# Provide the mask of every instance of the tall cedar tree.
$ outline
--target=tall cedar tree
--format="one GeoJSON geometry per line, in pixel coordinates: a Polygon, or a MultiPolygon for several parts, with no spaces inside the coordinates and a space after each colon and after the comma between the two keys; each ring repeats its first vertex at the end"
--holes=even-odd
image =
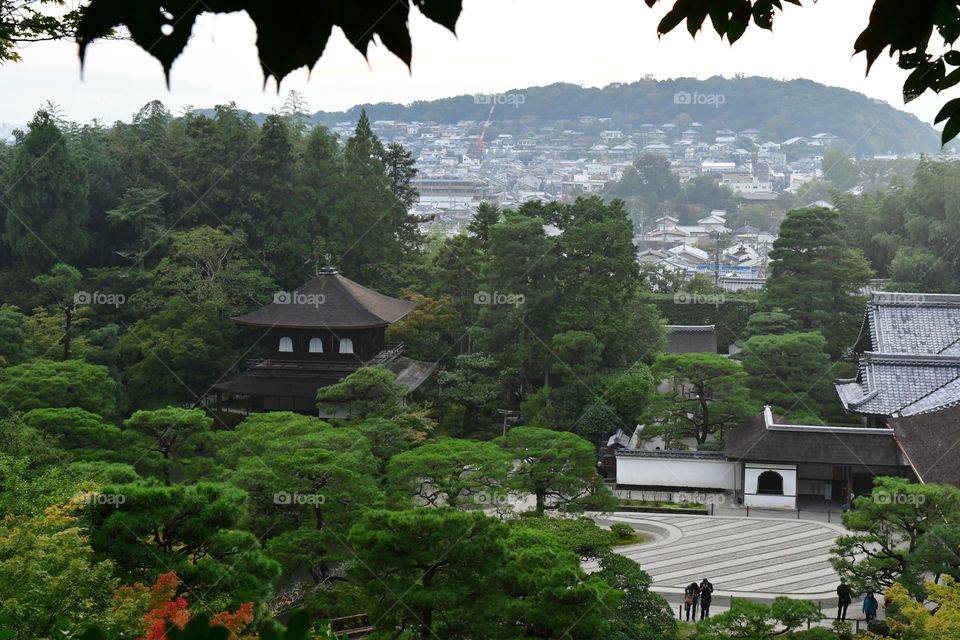
{"type": "Polygon", "coordinates": [[[836,211],[825,208],[806,208],[790,211],[781,226],[779,235],[770,254],[771,272],[762,293],[761,304],[767,311],[781,311],[791,316],[802,331],[819,331],[826,337],[828,352],[835,357],[841,355],[855,337],[861,323],[865,299],[860,293],[873,273],[861,251],[848,248],[843,239],[844,227],[836,211]]]}
{"type": "Polygon", "coordinates": [[[88,173],[51,113],[40,110],[28,125],[28,131],[18,142],[11,162],[4,177],[6,186],[0,199],[4,210],[4,244],[8,252],[6,263],[28,266],[34,273],[57,262],[71,261],[83,255],[90,242],[86,227],[89,216],[87,200],[88,190],[88,173]]]}

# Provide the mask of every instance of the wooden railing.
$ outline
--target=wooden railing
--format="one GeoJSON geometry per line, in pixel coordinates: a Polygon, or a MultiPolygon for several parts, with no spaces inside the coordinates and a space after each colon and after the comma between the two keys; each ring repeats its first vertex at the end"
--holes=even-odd
{"type": "Polygon", "coordinates": [[[331,619],[331,629],[337,638],[363,638],[372,633],[374,629],[370,623],[368,614],[357,614],[354,615],[331,619]]]}
{"type": "Polygon", "coordinates": [[[376,355],[369,361],[366,364],[371,366],[388,362],[403,353],[405,345],[402,341],[401,343],[387,345],[376,355]]]}

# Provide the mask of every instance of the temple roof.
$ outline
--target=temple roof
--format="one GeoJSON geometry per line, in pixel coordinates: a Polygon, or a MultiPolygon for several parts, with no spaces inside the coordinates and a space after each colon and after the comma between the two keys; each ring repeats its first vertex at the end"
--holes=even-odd
{"type": "MultiPolygon", "coordinates": [[[[258,396],[271,396],[307,399],[314,402],[319,388],[337,383],[354,371],[332,368],[328,370],[279,371],[266,367],[256,367],[228,381],[215,384],[212,389],[238,394],[258,396]]],[[[425,382],[437,367],[436,362],[423,362],[400,356],[383,365],[396,375],[396,381],[412,392],[425,382]]]]}
{"type": "Polygon", "coordinates": [[[889,423],[912,468],[922,482],[960,485],[960,465],[955,464],[957,448],[960,444],[960,407],[955,406],[944,410],[907,417],[892,418],[889,423]]]}
{"type": "Polygon", "coordinates": [[[742,425],[725,433],[725,454],[728,459],[739,461],[752,461],[774,463],[812,463],[838,465],[861,465],[881,467],[897,467],[906,465],[890,429],[828,427],[796,425],[778,423],[768,407],[760,415],[752,417],[742,425]]]}
{"type": "Polygon", "coordinates": [[[881,416],[905,416],[921,414],[960,404],[960,295],[887,292],[874,292],[867,305],[863,325],[853,351],[860,354],[857,378],[836,380],[835,388],[845,409],[852,413],[881,416]]]}
{"type": "Polygon", "coordinates": [[[253,312],[233,318],[236,323],[249,326],[300,329],[355,329],[384,327],[401,319],[415,307],[415,303],[386,296],[363,286],[330,269],[321,273],[292,292],[283,292],[276,295],[273,302],[253,312]]]}
{"type": "Polygon", "coordinates": [[[892,354],[896,354],[960,356],[960,295],[889,292],[879,291],[873,293],[871,299],[867,304],[863,325],[855,348],[857,352],[871,351],[892,354]]]}

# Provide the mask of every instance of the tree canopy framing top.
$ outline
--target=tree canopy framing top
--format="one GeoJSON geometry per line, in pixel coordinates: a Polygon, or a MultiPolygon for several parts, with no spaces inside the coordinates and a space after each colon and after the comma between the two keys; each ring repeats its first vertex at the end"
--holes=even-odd
{"type": "MultiPolygon", "coordinates": [[[[189,40],[195,20],[203,13],[228,13],[245,11],[256,25],[259,58],[266,82],[272,76],[279,82],[292,71],[303,66],[311,70],[323,54],[334,25],[340,28],[352,45],[366,57],[370,43],[378,36],[380,43],[410,67],[413,50],[408,22],[413,5],[426,17],[453,32],[462,11],[462,0],[369,0],[361,4],[347,0],[289,3],[281,10],[267,0],[142,0],[94,0],[58,20],[33,9],[29,5],[62,4],[62,0],[0,0],[0,59],[18,60],[15,44],[40,39],[57,39],[76,35],[82,65],[88,45],[98,39],[114,36],[124,26],[133,41],[161,62],[168,81],[171,67],[189,40]]],[[[854,53],[866,53],[866,73],[885,50],[902,69],[910,71],[902,86],[905,103],[930,90],[938,94],[960,83],[960,50],[953,48],[960,35],[960,2],[956,0],[874,0],[868,23],[854,42],[854,53]],[[933,41],[935,33],[942,39],[942,45],[933,41]]],[[[801,0],[676,0],[656,27],[660,37],[684,23],[692,37],[702,30],[707,17],[718,35],[733,44],[752,26],[772,31],[775,18],[785,3],[801,6],[801,0]]],[[[945,122],[942,138],[943,144],[960,134],[960,97],[944,103],[934,122],[945,122]]],[[[650,8],[661,0],[643,0],[650,8]]]]}

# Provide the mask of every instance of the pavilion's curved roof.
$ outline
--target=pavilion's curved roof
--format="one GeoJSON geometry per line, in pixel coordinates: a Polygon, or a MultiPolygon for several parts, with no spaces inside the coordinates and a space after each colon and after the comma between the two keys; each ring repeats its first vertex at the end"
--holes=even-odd
{"type": "Polygon", "coordinates": [[[250,313],[232,318],[234,322],[246,326],[300,329],[355,329],[385,327],[401,319],[415,307],[415,303],[387,296],[360,285],[331,269],[321,273],[292,292],[282,292],[275,295],[273,302],[250,313]]]}

